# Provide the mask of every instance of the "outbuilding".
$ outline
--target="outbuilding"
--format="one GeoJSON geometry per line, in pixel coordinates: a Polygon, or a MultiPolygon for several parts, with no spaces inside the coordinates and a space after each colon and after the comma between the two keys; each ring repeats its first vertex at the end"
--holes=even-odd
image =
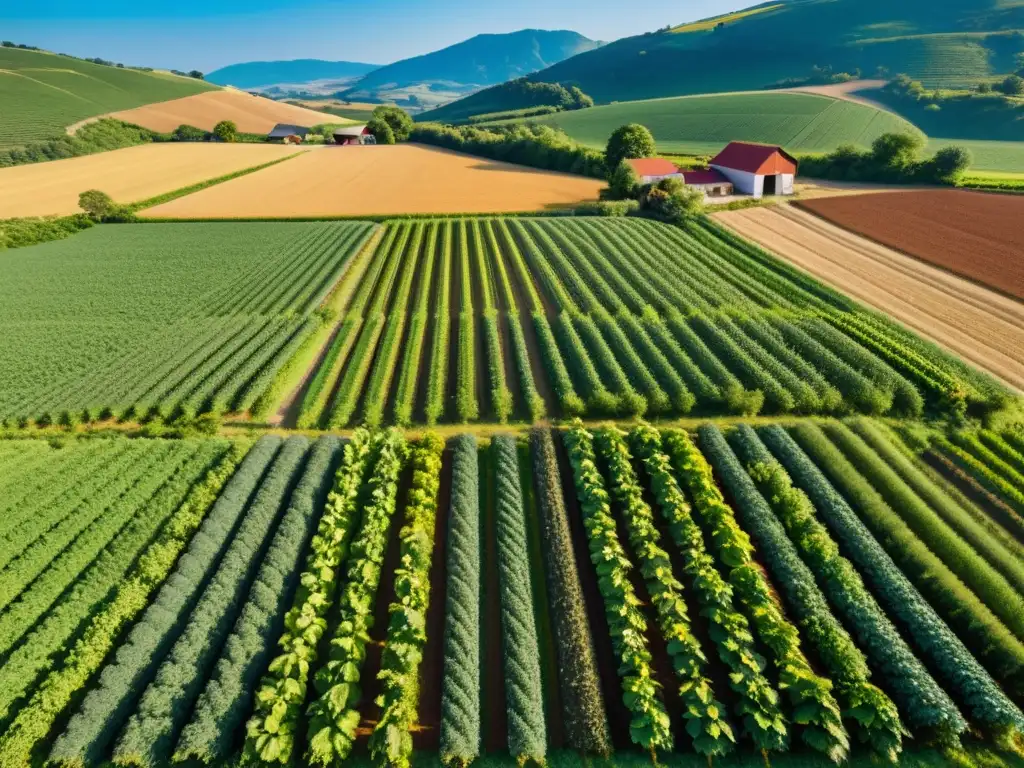
{"type": "Polygon", "coordinates": [[[733,194],[735,185],[717,169],[705,170],[684,171],[683,176],[686,186],[701,190],[707,197],[721,197],[733,194]]]}
{"type": "Polygon", "coordinates": [[[339,145],[349,145],[372,144],[376,143],[375,138],[370,132],[366,125],[356,125],[354,126],[346,126],[339,128],[334,131],[333,136],[335,143],[339,145]]]}
{"type": "Polygon", "coordinates": [[[794,193],[794,182],[798,167],[797,160],[778,146],[766,145],[743,142],[732,142],[710,162],[711,169],[718,171],[732,183],[737,191],[758,198],[767,195],[790,195],[794,193]]]}
{"type": "Polygon", "coordinates": [[[642,184],[652,184],[667,178],[677,178],[683,181],[683,175],[675,164],[667,160],[659,158],[642,158],[640,159],[627,159],[626,161],[638,175],[642,184]]]}
{"type": "Polygon", "coordinates": [[[301,126],[286,124],[277,124],[267,136],[268,140],[277,140],[286,142],[294,138],[299,139],[293,143],[298,143],[305,139],[311,128],[301,126]]]}

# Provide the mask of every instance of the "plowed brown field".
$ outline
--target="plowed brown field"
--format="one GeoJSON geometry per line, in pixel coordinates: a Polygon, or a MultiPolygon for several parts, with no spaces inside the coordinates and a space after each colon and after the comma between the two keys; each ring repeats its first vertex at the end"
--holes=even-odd
{"type": "Polygon", "coordinates": [[[308,127],[324,123],[345,123],[350,121],[323,113],[230,89],[205,92],[197,95],[149,105],[111,114],[111,117],[161,132],[169,132],[183,124],[191,125],[209,132],[219,121],[228,120],[235,122],[239,131],[249,133],[268,133],[278,122],[308,127]]]}
{"type": "Polygon", "coordinates": [[[836,288],[881,311],[991,373],[1018,389],[1024,389],[1024,304],[826,222],[816,216],[789,206],[775,206],[715,214],[716,220],[836,288]]]}
{"type": "Polygon", "coordinates": [[[915,257],[1020,298],[1024,298],[1024,196],[998,195],[956,190],[931,190],[843,197],[806,201],[797,205],[834,223],[915,257]]]}
{"type": "Polygon", "coordinates": [[[224,144],[169,143],[143,145],[81,157],[0,169],[0,218],[72,214],[80,212],[78,198],[81,192],[92,189],[104,191],[120,204],[136,202],[207,180],[263,164],[297,152],[294,146],[259,144],[224,144]]]}
{"type": "Polygon", "coordinates": [[[578,176],[542,171],[424,146],[407,144],[391,146],[327,146],[312,150],[302,157],[146,210],[143,215],[154,217],[209,218],[243,218],[387,215],[421,213],[489,213],[531,211],[595,200],[602,185],[599,181],[578,176]]]}

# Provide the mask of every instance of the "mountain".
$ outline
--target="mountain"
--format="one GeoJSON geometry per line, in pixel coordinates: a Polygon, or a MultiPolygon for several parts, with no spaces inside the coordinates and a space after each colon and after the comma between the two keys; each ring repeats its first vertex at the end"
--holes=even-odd
{"type": "Polygon", "coordinates": [[[548,67],[574,55],[597,48],[602,44],[571,31],[549,31],[528,29],[506,34],[482,34],[435,52],[399,61],[369,73],[353,89],[359,92],[369,92],[432,83],[484,87],[504,82],[548,67]]]}
{"type": "Polygon", "coordinates": [[[322,80],[342,80],[358,78],[378,68],[378,65],[341,61],[330,61],[315,59],[300,59],[296,60],[238,63],[216,70],[206,75],[206,80],[219,85],[231,85],[241,89],[256,88],[277,84],[299,84],[322,80]]]}
{"type": "Polygon", "coordinates": [[[859,68],[866,75],[906,72],[931,87],[973,84],[1012,70],[1015,54],[1024,51],[1024,3],[1009,0],[775,0],[742,11],[616,41],[568,59],[530,76],[530,80],[576,85],[600,103],[678,95],[766,88],[785,80],[808,80],[816,66],[847,73],[859,68]]]}

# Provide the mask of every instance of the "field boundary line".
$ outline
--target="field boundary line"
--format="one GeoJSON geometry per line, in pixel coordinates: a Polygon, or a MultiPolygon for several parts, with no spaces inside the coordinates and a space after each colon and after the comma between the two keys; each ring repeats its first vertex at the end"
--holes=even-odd
{"type": "Polygon", "coordinates": [[[309,150],[301,150],[291,154],[254,166],[246,168],[224,175],[216,177],[174,190],[140,201],[128,204],[133,213],[183,197],[213,186],[262,170],[294,158],[309,150]]]}

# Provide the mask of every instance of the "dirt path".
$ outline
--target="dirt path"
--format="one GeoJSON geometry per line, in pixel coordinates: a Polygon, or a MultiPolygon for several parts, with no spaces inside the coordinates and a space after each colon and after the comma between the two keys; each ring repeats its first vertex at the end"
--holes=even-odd
{"type": "Polygon", "coordinates": [[[830,97],[859,104],[895,114],[892,109],[882,103],[858,94],[863,91],[881,88],[887,85],[887,81],[878,79],[871,80],[854,80],[846,83],[812,86],[803,86],[790,89],[784,89],[783,92],[806,93],[830,97]]]}
{"type": "Polygon", "coordinates": [[[772,207],[717,214],[717,220],[826,282],[890,316],[981,367],[1017,389],[1024,389],[1024,306],[978,286],[859,237],[793,207],[772,207]]]}

